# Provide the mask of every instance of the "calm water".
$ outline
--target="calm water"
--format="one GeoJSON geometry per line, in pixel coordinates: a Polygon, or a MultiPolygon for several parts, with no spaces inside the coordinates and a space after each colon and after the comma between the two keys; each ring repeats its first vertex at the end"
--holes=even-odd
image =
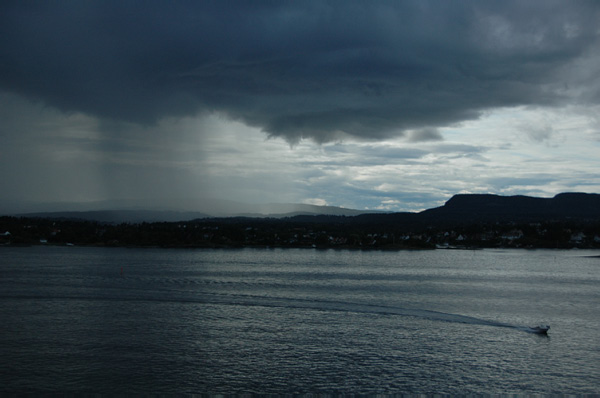
{"type": "Polygon", "coordinates": [[[167,393],[600,393],[600,264],[599,251],[449,251],[379,252],[296,250],[179,250],[34,247],[0,249],[0,392],[167,393]],[[543,322],[552,325],[548,338],[528,332],[526,326],[543,322]]]}

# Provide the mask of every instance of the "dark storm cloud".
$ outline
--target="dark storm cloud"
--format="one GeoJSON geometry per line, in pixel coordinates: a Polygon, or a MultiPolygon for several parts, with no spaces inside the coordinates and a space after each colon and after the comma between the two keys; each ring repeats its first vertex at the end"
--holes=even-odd
{"type": "Polygon", "coordinates": [[[322,143],[347,134],[361,139],[379,139],[411,131],[410,140],[429,140],[441,138],[435,128],[478,117],[486,108],[521,105],[551,105],[598,98],[597,81],[581,81],[578,76],[585,76],[598,51],[599,3],[582,1],[418,1],[395,2],[329,1],[273,2],[119,2],[114,1],[30,2],[4,2],[0,7],[0,89],[41,100],[64,111],[77,111],[114,121],[150,125],[165,117],[194,115],[200,112],[216,112],[294,142],[307,137],[322,143]]]}

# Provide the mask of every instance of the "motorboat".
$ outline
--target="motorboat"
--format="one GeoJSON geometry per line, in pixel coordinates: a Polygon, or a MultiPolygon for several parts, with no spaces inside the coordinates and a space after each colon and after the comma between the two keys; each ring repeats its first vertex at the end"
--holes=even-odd
{"type": "Polygon", "coordinates": [[[530,327],[530,330],[534,333],[546,335],[547,334],[550,327],[549,325],[540,325],[538,326],[530,327]]]}

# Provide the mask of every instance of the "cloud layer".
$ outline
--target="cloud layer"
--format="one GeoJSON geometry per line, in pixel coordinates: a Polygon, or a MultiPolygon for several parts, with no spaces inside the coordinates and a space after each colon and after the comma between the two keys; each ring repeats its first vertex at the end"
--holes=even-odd
{"type": "Polygon", "coordinates": [[[600,2],[583,0],[473,1],[420,0],[408,1],[303,1],[295,2],[248,1],[158,2],[97,1],[49,2],[0,1],[0,215],[3,201],[15,203],[120,200],[159,207],[176,207],[200,198],[227,199],[250,203],[303,202],[355,208],[414,211],[437,206],[458,192],[551,196],[564,191],[600,192],[600,27],[600,2]]]}
{"type": "MultiPolygon", "coordinates": [[[[600,98],[598,70],[600,5],[593,1],[486,1],[458,2],[421,0],[398,2],[331,1],[271,2],[149,2],[141,3],[109,1],[87,2],[4,2],[0,7],[0,89],[41,101],[60,110],[93,116],[104,123],[104,131],[115,134],[119,123],[153,126],[164,119],[214,112],[294,143],[306,138],[322,143],[350,136],[360,140],[379,140],[406,134],[411,142],[441,139],[437,129],[479,117],[487,109],[525,105],[551,106],[572,103],[597,103],[600,98]]],[[[532,136],[541,140],[549,134],[548,129],[531,130],[532,136]]]]}

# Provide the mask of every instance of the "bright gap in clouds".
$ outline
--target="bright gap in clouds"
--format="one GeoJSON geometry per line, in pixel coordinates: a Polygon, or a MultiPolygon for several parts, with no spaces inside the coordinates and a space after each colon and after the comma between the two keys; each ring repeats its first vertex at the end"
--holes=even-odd
{"type": "Polygon", "coordinates": [[[594,109],[566,109],[562,110],[514,108],[490,112],[480,119],[442,130],[443,141],[412,142],[408,137],[378,142],[339,142],[319,145],[305,140],[292,147],[282,139],[267,139],[260,130],[212,116],[202,120],[203,128],[213,132],[204,138],[200,158],[204,159],[202,167],[198,172],[206,175],[211,196],[256,203],[275,202],[297,202],[353,208],[393,211],[416,211],[438,206],[457,193],[492,193],[504,195],[528,195],[548,197],[567,191],[598,192],[600,180],[596,172],[600,163],[597,158],[599,142],[594,109]]]}
{"type": "Polygon", "coordinates": [[[425,134],[424,141],[415,140],[410,132],[404,137],[377,142],[343,141],[321,144],[305,139],[292,146],[282,138],[268,138],[263,131],[215,114],[163,119],[155,126],[100,123],[96,118],[77,113],[68,114],[8,95],[2,101],[12,106],[2,110],[3,127],[19,134],[2,135],[1,182],[3,199],[39,202],[87,202],[124,199],[151,207],[194,209],[195,199],[207,198],[257,204],[274,203],[300,203],[392,211],[417,211],[441,205],[455,193],[519,194],[548,197],[567,191],[600,192],[599,159],[598,107],[553,109],[520,107],[491,111],[479,119],[425,134]]]}

